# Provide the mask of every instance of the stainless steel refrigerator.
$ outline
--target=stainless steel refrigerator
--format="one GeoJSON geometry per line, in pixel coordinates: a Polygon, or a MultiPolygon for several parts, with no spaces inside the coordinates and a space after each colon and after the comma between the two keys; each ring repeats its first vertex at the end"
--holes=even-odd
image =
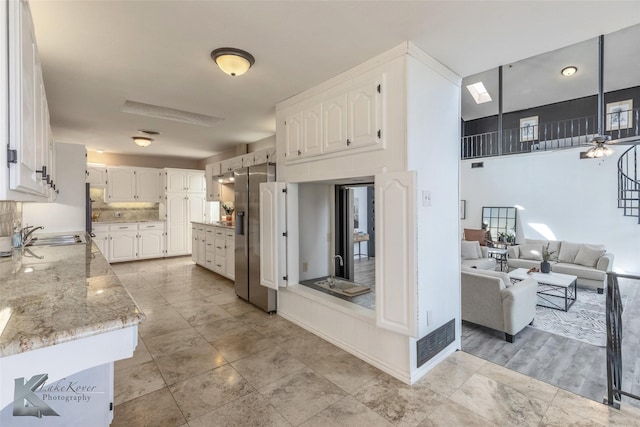
{"type": "Polygon", "coordinates": [[[259,206],[260,195],[259,188],[259,183],[275,181],[275,164],[262,164],[246,168],[238,169],[234,172],[234,180],[235,198],[234,203],[236,219],[235,234],[235,290],[237,295],[268,312],[276,312],[276,291],[260,285],[260,229],[259,206]]]}

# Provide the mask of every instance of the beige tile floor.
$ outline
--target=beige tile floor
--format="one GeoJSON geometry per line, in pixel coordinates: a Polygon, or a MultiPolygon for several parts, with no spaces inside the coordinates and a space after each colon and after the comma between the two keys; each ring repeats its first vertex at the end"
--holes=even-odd
{"type": "Polygon", "coordinates": [[[195,265],[187,257],[113,265],[114,269],[148,318],[139,328],[139,342],[134,357],[115,363],[115,405],[113,426],[367,426],[607,426],[640,426],[640,411],[626,406],[618,411],[463,352],[455,353],[411,387],[403,383],[276,315],[270,316],[237,298],[230,281],[195,265]]]}

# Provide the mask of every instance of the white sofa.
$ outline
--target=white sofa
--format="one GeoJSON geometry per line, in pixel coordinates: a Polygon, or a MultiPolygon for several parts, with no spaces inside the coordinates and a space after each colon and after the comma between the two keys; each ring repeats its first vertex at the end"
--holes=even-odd
{"type": "Polygon", "coordinates": [[[564,274],[577,275],[577,285],[594,289],[602,294],[606,285],[607,271],[611,271],[614,257],[612,253],[608,253],[603,245],[597,245],[574,243],[563,241],[554,241],[526,239],[524,243],[516,246],[509,247],[507,264],[510,271],[519,268],[539,268],[542,261],[542,251],[549,243],[549,251],[553,252],[550,257],[551,271],[564,274]]]}
{"type": "Polygon", "coordinates": [[[463,266],[461,270],[461,284],[462,320],[466,321],[504,332],[506,341],[513,343],[515,335],[534,320],[537,300],[537,281],[531,278],[512,284],[507,274],[508,273],[476,269],[463,266]]]}
{"type": "Polygon", "coordinates": [[[495,258],[488,256],[488,250],[486,246],[481,246],[478,241],[472,241],[462,240],[461,245],[461,265],[464,266],[484,270],[495,270],[497,262],[495,258]]]}

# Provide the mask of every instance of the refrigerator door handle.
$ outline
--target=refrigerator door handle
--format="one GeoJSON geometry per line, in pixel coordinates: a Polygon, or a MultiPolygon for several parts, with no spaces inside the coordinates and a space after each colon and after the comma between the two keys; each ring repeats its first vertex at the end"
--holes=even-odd
{"type": "Polygon", "coordinates": [[[243,211],[236,211],[236,235],[244,235],[244,218],[245,212],[243,211]]]}

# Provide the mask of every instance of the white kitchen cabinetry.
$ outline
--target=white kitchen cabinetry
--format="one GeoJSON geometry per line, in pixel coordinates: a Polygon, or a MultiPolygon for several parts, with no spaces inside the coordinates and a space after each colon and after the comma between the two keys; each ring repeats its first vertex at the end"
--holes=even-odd
{"type": "Polygon", "coordinates": [[[220,162],[221,168],[221,174],[231,173],[235,170],[243,167],[242,160],[242,156],[237,156],[232,158],[223,160],[220,162]]]}
{"type": "Polygon", "coordinates": [[[205,262],[204,267],[208,269],[213,271],[215,263],[215,232],[214,227],[210,226],[205,226],[205,262]]]}
{"type": "Polygon", "coordinates": [[[160,202],[160,185],[161,173],[160,169],[144,168],[107,167],[107,190],[105,198],[107,203],[118,202],[160,202]]]}
{"type": "Polygon", "coordinates": [[[87,164],[86,182],[90,184],[91,187],[101,188],[105,188],[107,184],[107,169],[105,165],[97,164],[91,164],[87,164]]]}
{"type": "Polygon", "coordinates": [[[176,169],[165,169],[165,188],[176,190],[166,192],[164,202],[161,207],[161,215],[163,210],[167,223],[166,256],[189,255],[193,251],[191,222],[203,222],[205,218],[205,205],[207,197],[205,193],[206,186],[205,181],[205,171],[176,169]]]}
{"type": "Polygon", "coordinates": [[[9,134],[7,151],[9,168],[9,175],[8,187],[0,189],[0,199],[35,201],[43,202],[54,197],[55,175],[53,169],[53,148],[50,126],[50,120],[33,23],[28,2],[23,0],[4,2],[8,16],[8,90],[3,97],[8,95],[8,124],[9,134]]]}
{"type": "Polygon", "coordinates": [[[232,280],[235,280],[235,255],[234,251],[235,245],[235,234],[233,229],[195,222],[192,224],[193,236],[193,247],[192,258],[195,262],[203,267],[232,280]]]}
{"type": "Polygon", "coordinates": [[[109,262],[118,262],[135,260],[137,257],[137,232],[138,234],[137,224],[124,224],[111,225],[110,228],[109,257],[109,262]]]}
{"type": "Polygon", "coordinates": [[[301,158],[302,152],[302,127],[303,129],[302,120],[303,111],[298,111],[286,116],[284,123],[285,133],[285,158],[289,160],[301,158]]]}
{"type": "Polygon", "coordinates": [[[106,259],[109,260],[109,226],[105,224],[103,225],[99,225],[93,222],[92,227],[92,231],[96,237],[92,237],[93,241],[106,259]]]}
{"type": "Polygon", "coordinates": [[[222,228],[214,228],[214,250],[215,254],[214,271],[219,274],[224,276],[226,272],[226,261],[225,238],[225,230],[222,228]]]}
{"type": "Polygon", "coordinates": [[[164,254],[164,243],[165,241],[164,222],[145,222],[138,224],[138,238],[137,259],[163,258],[164,254]]]}

